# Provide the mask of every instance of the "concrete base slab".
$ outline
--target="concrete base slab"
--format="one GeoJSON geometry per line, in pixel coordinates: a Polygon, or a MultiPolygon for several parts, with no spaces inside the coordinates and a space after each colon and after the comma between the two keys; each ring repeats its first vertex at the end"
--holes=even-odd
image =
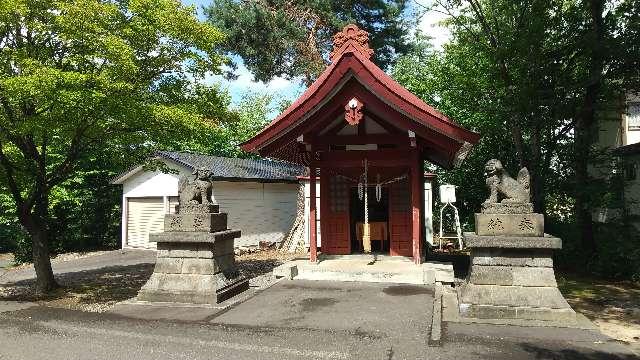
{"type": "Polygon", "coordinates": [[[449,287],[443,287],[442,304],[442,311],[443,321],[459,323],[470,323],[519,326],[528,327],[547,327],[568,328],[594,330],[598,328],[592,323],[582,314],[576,313],[570,317],[563,317],[559,319],[541,320],[503,317],[501,318],[490,318],[468,317],[461,314],[458,299],[458,295],[455,290],[449,287]]]}
{"type": "Polygon", "coordinates": [[[291,280],[297,276],[298,275],[298,271],[297,266],[295,262],[287,262],[273,269],[273,275],[277,278],[285,278],[291,280]]]}
{"type": "Polygon", "coordinates": [[[281,280],[277,280],[264,288],[251,288],[221,302],[216,304],[201,304],[170,302],[158,302],[144,301],[134,298],[118,303],[114,307],[110,312],[111,313],[126,317],[147,320],[173,320],[189,322],[193,322],[206,321],[251,298],[277,284],[281,280]]]}
{"type": "Polygon", "coordinates": [[[339,256],[323,257],[316,263],[301,259],[288,262],[273,270],[276,277],[283,277],[288,279],[326,281],[364,282],[381,283],[393,283],[423,285],[432,285],[437,282],[450,283],[454,281],[453,265],[449,263],[441,263],[435,262],[416,265],[410,258],[385,256],[359,255],[349,255],[345,256],[339,256]]]}
{"type": "Polygon", "coordinates": [[[158,302],[169,302],[199,304],[211,304],[220,303],[240,293],[249,289],[249,280],[241,276],[234,279],[223,278],[222,274],[218,274],[221,279],[216,279],[216,275],[195,275],[187,276],[177,275],[173,281],[168,281],[160,275],[154,273],[148,282],[138,293],[137,299],[141,301],[158,302]],[[153,276],[161,278],[157,281],[153,276]]]}
{"type": "Polygon", "coordinates": [[[227,307],[223,306],[207,305],[203,304],[193,305],[181,303],[166,303],[139,301],[129,301],[116,304],[110,312],[124,317],[148,320],[168,320],[191,321],[203,321],[225,310],[227,307]]]}
{"type": "Polygon", "coordinates": [[[432,315],[431,331],[430,336],[428,343],[429,346],[441,346],[442,328],[442,308],[443,288],[441,284],[437,283],[435,287],[432,315]]]}

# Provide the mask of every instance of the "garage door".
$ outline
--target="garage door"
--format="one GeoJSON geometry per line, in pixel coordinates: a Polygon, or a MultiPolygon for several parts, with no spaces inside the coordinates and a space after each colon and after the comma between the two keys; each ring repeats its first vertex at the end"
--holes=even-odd
{"type": "Polygon", "coordinates": [[[165,211],[163,198],[159,197],[151,198],[128,198],[127,247],[155,248],[155,243],[149,243],[149,234],[163,232],[165,211]]]}

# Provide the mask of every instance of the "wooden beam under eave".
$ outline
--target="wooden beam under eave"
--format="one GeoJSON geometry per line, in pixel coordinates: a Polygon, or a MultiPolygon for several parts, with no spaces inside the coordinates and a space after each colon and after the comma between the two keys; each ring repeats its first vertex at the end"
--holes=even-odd
{"type": "Polygon", "coordinates": [[[361,151],[336,150],[324,152],[321,155],[320,161],[327,163],[335,163],[335,166],[339,166],[340,163],[352,161],[361,161],[366,158],[367,160],[379,163],[385,162],[391,164],[404,165],[410,163],[410,157],[409,159],[410,152],[406,150],[392,149],[380,149],[376,150],[359,150],[361,151]]]}
{"type": "Polygon", "coordinates": [[[315,144],[334,145],[353,145],[376,144],[391,144],[404,145],[407,143],[406,136],[383,134],[373,134],[369,135],[346,135],[324,136],[319,136],[313,140],[315,144]]]}

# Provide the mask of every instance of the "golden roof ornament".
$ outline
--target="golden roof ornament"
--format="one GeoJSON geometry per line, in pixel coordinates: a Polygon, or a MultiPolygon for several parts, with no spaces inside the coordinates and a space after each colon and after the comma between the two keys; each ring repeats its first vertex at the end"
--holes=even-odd
{"type": "Polygon", "coordinates": [[[336,33],[333,37],[333,50],[330,54],[330,58],[331,62],[336,61],[341,55],[349,50],[355,50],[362,54],[366,58],[369,60],[374,51],[369,47],[368,40],[368,33],[353,24],[346,25],[341,32],[336,33]]]}

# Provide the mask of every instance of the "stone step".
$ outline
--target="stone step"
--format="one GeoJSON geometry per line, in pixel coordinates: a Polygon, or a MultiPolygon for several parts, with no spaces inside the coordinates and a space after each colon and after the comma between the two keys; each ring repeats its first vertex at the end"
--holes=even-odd
{"type": "Polygon", "coordinates": [[[317,264],[313,264],[306,260],[295,260],[279,266],[273,270],[274,276],[290,279],[336,281],[372,282],[379,283],[396,283],[422,285],[430,285],[436,282],[447,283],[453,283],[453,267],[451,263],[427,263],[417,266],[411,262],[403,261],[383,261],[370,265],[356,257],[352,259],[344,258],[332,260],[324,260],[317,264]]]}
{"type": "Polygon", "coordinates": [[[358,282],[392,283],[415,284],[420,285],[424,284],[424,275],[420,272],[408,273],[380,272],[339,271],[335,270],[311,270],[307,268],[303,270],[299,270],[298,275],[294,278],[305,280],[349,281],[358,282]]]}
{"type": "Polygon", "coordinates": [[[432,284],[437,282],[441,283],[452,284],[454,281],[454,273],[453,264],[449,262],[429,262],[421,264],[425,275],[425,284],[432,284]]]}

